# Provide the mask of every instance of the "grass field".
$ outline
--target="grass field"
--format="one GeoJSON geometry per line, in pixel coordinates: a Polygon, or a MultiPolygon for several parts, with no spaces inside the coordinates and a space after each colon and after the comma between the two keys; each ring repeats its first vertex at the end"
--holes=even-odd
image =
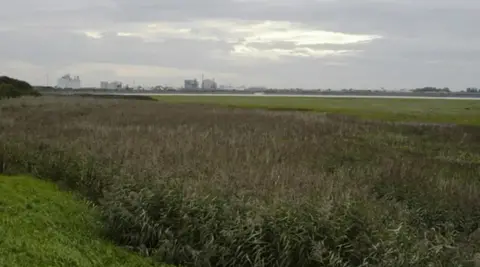
{"type": "MultiPolygon", "coordinates": [[[[17,98],[0,102],[0,173],[25,173],[52,181],[75,190],[97,204],[107,237],[118,245],[130,247],[159,262],[188,266],[394,266],[476,266],[473,260],[480,250],[480,126],[402,124],[361,120],[346,116],[304,112],[223,108],[216,105],[184,104],[149,101],[62,97],[17,98]]],[[[477,104],[466,101],[453,102],[444,105],[445,110],[458,110],[458,122],[473,116],[477,104]],[[471,105],[469,109],[461,109],[460,105],[471,105]]],[[[391,114],[415,108],[389,104],[391,114]]],[[[433,102],[423,102],[437,107],[438,113],[446,112],[433,102]]],[[[364,99],[354,105],[360,110],[364,99]]],[[[387,113],[388,107],[384,102],[382,110],[387,113]]]]}
{"type": "Polygon", "coordinates": [[[480,125],[480,100],[453,100],[431,99],[392,99],[358,98],[329,98],[307,97],[277,97],[273,96],[251,97],[221,96],[170,96],[155,96],[154,98],[158,100],[173,103],[192,103],[213,104],[231,107],[252,108],[258,108],[274,110],[291,110],[325,112],[354,116],[365,119],[418,122],[449,123],[472,125],[480,125]]]}
{"type": "Polygon", "coordinates": [[[76,266],[82,267],[93,266],[103,267],[108,266],[135,266],[139,267],[156,266],[153,262],[127,251],[101,239],[101,225],[100,214],[92,209],[88,204],[68,193],[60,192],[54,184],[29,177],[21,176],[0,176],[0,266],[10,267],[31,266],[45,267],[76,266]]]}

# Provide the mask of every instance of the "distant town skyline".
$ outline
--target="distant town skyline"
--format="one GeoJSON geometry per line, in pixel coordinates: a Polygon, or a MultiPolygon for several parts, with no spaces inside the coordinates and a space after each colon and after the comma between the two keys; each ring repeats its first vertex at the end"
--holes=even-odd
{"type": "Polygon", "coordinates": [[[373,87],[367,88],[355,87],[333,88],[327,88],[317,87],[313,88],[291,87],[270,87],[262,85],[248,85],[244,84],[240,85],[236,85],[229,83],[225,84],[217,83],[214,77],[213,79],[205,78],[203,74],[200,80],[196,78],[183,80],[183,84],[179,85],[160,83],[153,85],[138,84],[134,81],[130,84],[118,80],[112,81],[101,80],[98,85],[84,86],[79,76],[73,76],[70,74],[64,74],[57,80],[57,84],[48,84],[48,74],[46,77],[46,84],[33,84],[39,86],[49,86],[59,88],[68,88],[72,89],[87,88],[110,89],[124,89],[126,88],[152,90],[153,89],[164,88],[183,89],[214,90],[218,89],[222,90],[237,89],[235,90],[249,89],[253,89],[257,90],[262,89],[285,89],[289,90],[293,89],[308,90],[332,90],[336,91],[345,90],[355,90],[394,91],[398,92],[403,91],[409,91],[413,90],[418,91],[430,91],[435,90],[455,92],[478,92],[480,89],[476,86],[472,86],[465,88],[458,89],[442,86],[437,87],[433,86],[425,86],[406,88],[387,88],[383,87],[377,88],[373,87]]]}
{"type": "Polygon", "coordinates": [[[123,89],[127,88],[151,90],[161,88],[187,89],[202,90],[216,90],[241,89],[253,90],[278,89],[322,90],[363,90],[386,91],[409,91],[413,90],[418,91],[430,91],[434,90],[455,92],[456,91],[477,92],[479,91],[478,87],[469,87],[457,90],[447,87],[433,87],[429,86],[408,88],[385,88],[383,87],[377,88],[322,88],[280,87],[271,87],[260,85],[246,85],[218,84],[213,77],[213,79],[206,78],[202,75],[200,80],[196,78],[192,79],[185,79],[182,85],[178,85],[161,84],[151,85],[135,84],[134,80],[132,84],[124,83],[121,81],[100,81],[99,85],[85,86],[83,85],[79,76],[68,74],[63,74],[57,81],[56,85],[52,85],[48,84],[48,74],[46,84],[36,86],[49,86],[59,88],[79,89],[82,88],[115,89],[123,89]]]}

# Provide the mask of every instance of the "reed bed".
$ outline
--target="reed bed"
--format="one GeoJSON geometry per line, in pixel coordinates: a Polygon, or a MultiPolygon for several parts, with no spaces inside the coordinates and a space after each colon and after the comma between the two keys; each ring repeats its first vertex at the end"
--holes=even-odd
{"type": "Polygon", "coordinates": [[[13,174],[26,173],[56,182],[64,188],[77,191],[96,203],[102,211],[105,235],[119,244],[166,263],[187,266],[474,266],[474,255],[480,251],[480,128],[471,126],[406,124],[364,121],[340,115],[283,111],[248,110],[195,104],[171,104],[152,101],[66,97],[25,97],[0,102],[0,173],[13,174]]]}

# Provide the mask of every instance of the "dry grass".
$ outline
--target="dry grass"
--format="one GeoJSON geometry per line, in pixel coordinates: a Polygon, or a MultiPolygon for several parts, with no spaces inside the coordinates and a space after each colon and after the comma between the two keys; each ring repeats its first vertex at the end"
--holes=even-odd
{"type": "Polygon", "coordinates": [[[103,211],[107,236],[119,243],[152,256],[162,262],[196,266],[474,266],[473,256],[480,251],[480,241],[472,237],[480,220],[480,127],[409,125],[361,121],[336,115],[233,109],[191,104],[170,104],[145,101],[43,97],[18,99],[0,102],[0,173],[28,173],[40,177],[48,177],[63,185],[79,191],[98,203],[103,211]]]}

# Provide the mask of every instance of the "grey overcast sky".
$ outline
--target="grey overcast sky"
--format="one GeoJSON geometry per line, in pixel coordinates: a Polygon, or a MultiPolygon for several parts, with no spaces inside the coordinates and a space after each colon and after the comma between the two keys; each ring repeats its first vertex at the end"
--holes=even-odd
{"type": "Polygon", "coordinates": [[[327,88],[398,88],[432,86],[445,87],[460,90],[470,86],[480,86],[480,0],[135,0],[0,0],[0,75],[8,75],[24,79],[34,84],[45,84],[48,72],[50,84],[54,84],[57,78],[66,73],[80,76],[84,86],[98,86],[101,80],[118,80],[131,84],[134,79],[136,84],[155,85],[160,84],[181,85],[184,79],[205,77],[214,78],[221,84],[280,87],[327,88]]]}

